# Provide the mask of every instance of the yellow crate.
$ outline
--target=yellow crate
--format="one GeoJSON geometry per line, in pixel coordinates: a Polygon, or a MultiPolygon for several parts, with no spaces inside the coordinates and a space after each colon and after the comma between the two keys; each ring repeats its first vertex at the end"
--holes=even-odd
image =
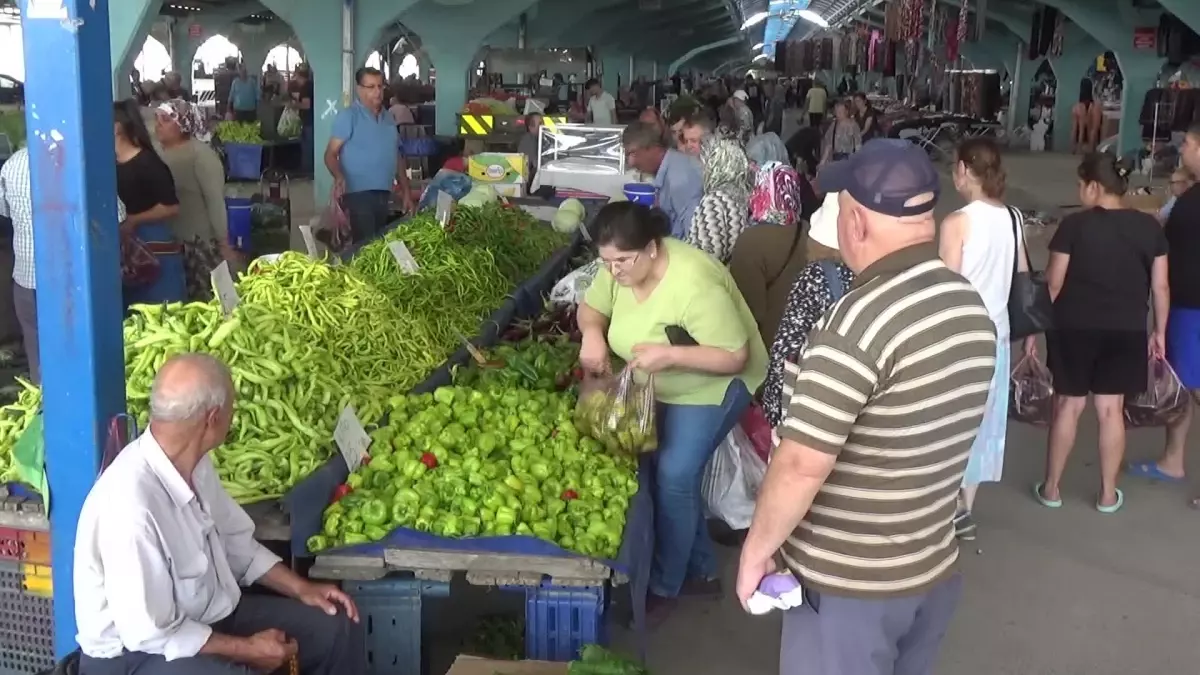
{"type": "Polygon", "coordinates": [[[21,566],[23,578],[23,587],[26,592],[35,595],[48,598],[53,597],[52,571],[50,565],[42,565],[25,563],[21,566]]]}

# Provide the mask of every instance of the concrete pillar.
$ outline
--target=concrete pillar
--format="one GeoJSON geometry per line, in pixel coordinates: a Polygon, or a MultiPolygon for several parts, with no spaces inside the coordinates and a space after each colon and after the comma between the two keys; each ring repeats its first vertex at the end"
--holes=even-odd
{"type": "Polygon", "coordinates": [[[129,77],[133,67],[133,63],[144,44],[145,40],[161,9],[162,0],[124,0],[108,5],[109,17],[108,24],[112,87],[115,99],[127,97],[131,92],[129,77]]]}

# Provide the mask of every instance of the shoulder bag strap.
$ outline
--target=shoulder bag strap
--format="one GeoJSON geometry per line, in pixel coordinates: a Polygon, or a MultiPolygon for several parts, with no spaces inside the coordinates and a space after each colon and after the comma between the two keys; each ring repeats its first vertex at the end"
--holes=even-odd
{"type": "Polygon", "coordinates": [[[766,288],[770,290],[781,277],[790,265],[792,256],[793,256],[803,235],[803,230],[802,225],[798,224],[793,226],[795,230],[794,236],[784,261],[779,270],[772,275],[766,282],[766,288]]]}
{"type": "Polygon", "coordinates": [[[833,302],[835,303],[839,301],[846,292],[845,284],[840,275],[836,264],[832,261],[828,259],[822,259],[817,262],[826,279],[826,284],[828,288],[833,302]]]}
{"type": "Polygon", "coordinates": [[[1015,246],[1013,259],[1012,274],[1014,279],[1019,272],[1018,257],[1023,253],[1027,263],[1027,269],[1032,273],[1033,267],[1025,240],[1022,224],[1023,218],[1019,210],[1011,206],[1006,206],[1010,216],[1013,226],[1014,246],[1015,246]]]}

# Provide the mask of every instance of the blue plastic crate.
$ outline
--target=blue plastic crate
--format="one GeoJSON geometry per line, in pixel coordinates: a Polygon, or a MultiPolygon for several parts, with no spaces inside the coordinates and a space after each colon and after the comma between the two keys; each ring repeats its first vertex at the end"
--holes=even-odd
{"type": "Polygon", "coordinates": [[[227,215],[228,242],[234,249],[245,252],[250,250],[253,217],[253,201],[248,198],[226,197],[225,200],[227,215]]]}
{"type": "Polygon", "coordinates": [[[582,647],[588,644],[606,644],[605,618],[606,592],[605,587],[564,587],[544,583],[540,586],[526,588],[526,615],[525,638],[527,659],[550,661],[571,661],[577,658],[582,647]]]}
{"type": "Polygon", "coordinates": [[[229,178],[237,180],[257,180],[261,179],[262,169],[263,146],[254,144],[225,143],[223,146],[227,161],[228,174],[229,178]]]}
{"type": "Polygon", "coordinates": [[[418,674],[422,672],[422,598],[427,597],[449,597],[450,588],[448,583],[426,581],[410,578],[344,582],[344,590],[355,602],[362,618],[369,675],[391,675],[395,673],[418,674]]]}

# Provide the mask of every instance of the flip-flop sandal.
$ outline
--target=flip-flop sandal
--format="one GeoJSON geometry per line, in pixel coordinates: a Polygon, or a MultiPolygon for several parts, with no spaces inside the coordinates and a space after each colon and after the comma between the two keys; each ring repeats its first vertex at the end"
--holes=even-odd
{"type": "Polygon", "coordinates": [[[1167,483],[1176,483],[1183,482],[1186,478],[1180,477],[1172,476],[1163,472],[1155,461],[1145,461],[1143,462],[1131,462],[1126,465],[1126,473],[1129,475],[1144,478],[1153,481],[1167,483]]]}
{"type": "Polygon", "coordinates": [[[1100,504],[1098,500],[1095,506],[1097,511],[1103,514],[1113,514],[1119,511],[1123,507],[1124,501],[1123,491],[1118,488],[1115,491],[1116,497],[1116,501],[1114,504],[1106,506],[1100,504]]]}
{"type": "Polygon", "coordinates": [[[1044,487],[1044,483],[1037,483],[1032,488],[1033,495],[1040,505],[1044,507],[1053,509],[1060,508],[1063,504],[1061,499],[1051,500],[1043,496],[1042,491],[1044,487]]]}

